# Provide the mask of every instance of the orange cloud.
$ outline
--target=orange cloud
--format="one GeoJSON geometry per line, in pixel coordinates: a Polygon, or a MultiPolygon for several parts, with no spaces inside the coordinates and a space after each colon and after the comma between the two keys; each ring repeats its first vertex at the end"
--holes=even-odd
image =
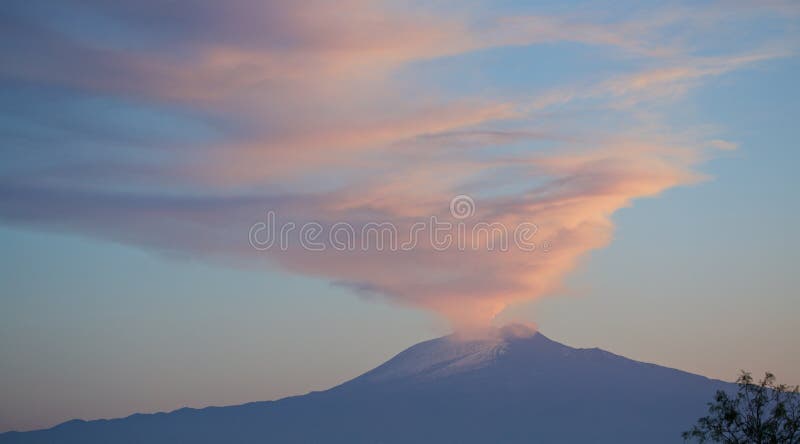
{"type": "MultiPolygon", "coordinates": [[[[737,55],[697,56],[678,39],[665,38],[674,23],[685,23],[691,34],[704,32],[729,15],[716,5],[695,10],[673,9],[617,21],[592,16],[534,16],[476,18],[431,10],[412,10],[387,3],[350,0],[344,2],[174,3],[155,25],[147,10],[156,6],[96,4],[97,12],[138,31],[136,44],[81,39],[39,23],[16,23],[4,31],[19,37],[20,48],[0,52],[0,74],[33,83],[188,110],[214,127],[215,137],[184,147],[97,156],[115,162],[77,169],[69,162],[28,174],[0,177],[0,216],[11,222],[82,233],[168,252],[230,261],[239,266],[277,266],[298,273],[323,277],[361,293],[440,312],[461,329],[484,325],[510,304],[552,294],[586,253],[609,243],[613,235],[612,214],[636,200],[703,179],[694,169],[706,156],[707,148],[730,149],[735,145],[720,139],[698,140],[662,126],[652,110],[641,105],[681,96],[706,79],[789,53],[792,48],[754,51],[737,55]],[[403,78],[399,72],[420,62],[499,47],[532,45],[551,42],[568,42],[616,48],[640,63],[625,72],[590,79],[583,85],[561,85],[545,92],[522,91],[510,98],[442,91],[441,87],[403,78]],[[257,252],[246,241],[248,230],[271,208],[284,222],[315,223],[328,230],[339,221],[359,228],[371,222],[394,224],[401,244],[410,240],[413,224],[434,217],[453,222],[448,206],[452,196],[469,193],[477,201],[476,213],[463,222],[470,231],[480,224],[501,224],[511,231],[523,224],[535,224],[535,250],[489,251],[493,234],[467,240],[464,247],[441,250],[427,237],[409,251],[347,250],[308,251],[295,240],[284,249],[257,252]],[[137,155],[152,161],[145,167],[127,165],[137,155]]],[[[754,10],[741,5],[730,13],[741,19],[754,10]]],[[[794,9],[788,4],[776,2],[763,11],[794,9]]]]}

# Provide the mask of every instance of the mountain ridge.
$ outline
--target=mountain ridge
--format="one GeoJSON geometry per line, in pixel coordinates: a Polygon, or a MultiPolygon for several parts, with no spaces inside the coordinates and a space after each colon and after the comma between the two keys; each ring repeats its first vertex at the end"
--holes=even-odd
{"type": "Polygon", "coordinates": [[[72,420],[42,431],[0,433],[0,443],[201,442],[373,443],[584,442],[681,442],[679,433],[705,412],[705,404],[717,389],[730,389],[730,384],[675,369],[632,360],[597,348],[574,348],[558,343],[538,332],[518,328],[514,330],[500,329],[488,338],[460,340],[452,335],[421,342],[409,347],[377,367],[330,389],[269,401],[260,401],[234,406],[194,409],[186,407],[170,412],[131,415],[124,418],[87,421],[72,420]]]}

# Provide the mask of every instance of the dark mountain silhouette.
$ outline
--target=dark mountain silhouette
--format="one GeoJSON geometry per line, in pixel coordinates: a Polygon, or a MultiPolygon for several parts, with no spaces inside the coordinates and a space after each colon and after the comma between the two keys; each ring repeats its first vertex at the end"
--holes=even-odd
{"type": "Polygon", "coordinates": [[[558,343],[522,327],[500,329],[490,339],[463,341],[445,337],[416,344],[377,368],[332,389],[284,399],[236,406],[198,409],[185,408],[168,413],[136,414],[123,419],[87,421],[73,420],[46,430],[0,434],[0,443],[369,443],[460,443],[681,443],[680,433],[702,416],[715,390],[732,385],[677,370],[627,359],[599,349],[576,349],[558,343]]]}

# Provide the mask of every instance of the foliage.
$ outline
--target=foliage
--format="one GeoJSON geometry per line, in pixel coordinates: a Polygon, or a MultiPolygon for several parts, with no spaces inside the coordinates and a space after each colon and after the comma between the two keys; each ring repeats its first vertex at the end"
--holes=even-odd
{"type": "Polygon", "coordinates": [[[767,372],[762,380],[754,383],[750,373],[743,371],[737,380],[738,391],[734,397],[723,391],[717,391],[713,402],[709,403],[709,415],[699,419],[696,425],[682,434],[685,441],[696,440],[701,443],[716,442],[727,444],[800,444],[800,396],[797,386],[776,385],[774,375],[767,372]]]}

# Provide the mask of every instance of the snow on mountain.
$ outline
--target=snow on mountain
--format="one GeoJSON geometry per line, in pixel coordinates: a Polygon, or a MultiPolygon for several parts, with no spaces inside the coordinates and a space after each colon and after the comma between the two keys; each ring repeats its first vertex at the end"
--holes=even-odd
{"type": "Polygon", "coordinates": [[[478,369],[492,364],[506,349],[507,345],[504,339],[500,337],[462,342],[452,337],[446,337],[417,344],[401,353],[391,360],[362,376],[363,380],[371,382],[382,382],[406,378],[429,379],[435,379],[478,369]]]}

